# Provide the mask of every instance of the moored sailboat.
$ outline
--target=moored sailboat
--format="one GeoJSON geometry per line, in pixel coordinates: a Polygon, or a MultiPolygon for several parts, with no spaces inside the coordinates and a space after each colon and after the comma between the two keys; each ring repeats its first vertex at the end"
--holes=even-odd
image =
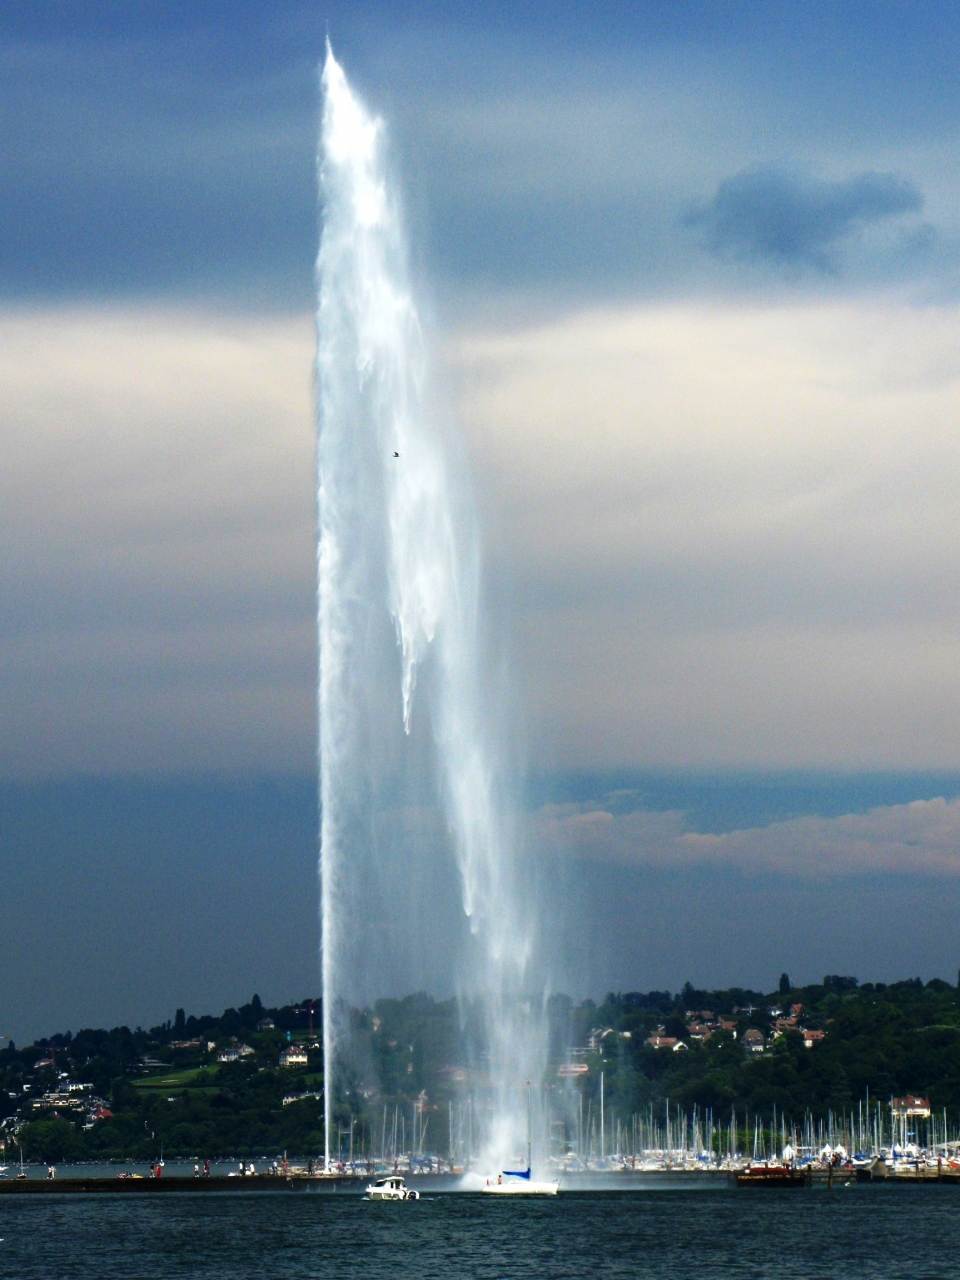
{"type": "Polygon", "coordinates": [[[557,1195],[559,1182],[532,1180],[531,1141],[531,1120],[530,1081],[527,1085],[527,1151],[526,1168],[522,1170],[503,1170],[497,1177],[495,1181],[488,1178],[481,1189],[484,1193],[504,1195],[557,1195]]]}

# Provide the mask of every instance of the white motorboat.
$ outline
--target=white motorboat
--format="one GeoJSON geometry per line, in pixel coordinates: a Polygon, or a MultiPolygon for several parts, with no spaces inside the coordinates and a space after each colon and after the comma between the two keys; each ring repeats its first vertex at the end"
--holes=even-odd
{"type": "Polygon", "coordinates": [[[378,1179],[367,1187],[367,1198],[371,1200],[387,1200],[396,1201],[419,1200],[419,1192],[408,1188],[401,1176],[392,1175],[378,1179]]]}

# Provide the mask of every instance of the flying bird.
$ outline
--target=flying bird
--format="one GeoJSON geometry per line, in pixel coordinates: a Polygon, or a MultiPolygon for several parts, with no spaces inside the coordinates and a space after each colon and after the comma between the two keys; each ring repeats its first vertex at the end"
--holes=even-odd
{"type": "Polygon", "coordinates": [[[393,453],[393,457],[395,458],[399,458],[399,456],[400,456],[398,452],[394,451],[393,453]]]}

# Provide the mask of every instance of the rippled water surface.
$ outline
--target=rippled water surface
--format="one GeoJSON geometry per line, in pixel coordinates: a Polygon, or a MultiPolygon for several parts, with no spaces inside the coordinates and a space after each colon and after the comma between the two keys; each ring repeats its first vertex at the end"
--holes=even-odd
{"type": "Polygon", "coordinates": [[[595,1277],[698,1277],[843,1278],[847,1280],[931,1280],[957,1273],[953,1254],[960,1221],[960,1187],[858,1186],[834,1189],[647,1192],[561,1195],[548,1201],[447,1194],[405,1204],[369,1203],[357,1196],[300,1193],[178,1194],[144,1197],[42,1195],[0,1198],[0,1276],[31,1280],[179,1278],[218,1280],[290,1276],[308,1280],[331,1277],[508,1280],[595,1277]]]}

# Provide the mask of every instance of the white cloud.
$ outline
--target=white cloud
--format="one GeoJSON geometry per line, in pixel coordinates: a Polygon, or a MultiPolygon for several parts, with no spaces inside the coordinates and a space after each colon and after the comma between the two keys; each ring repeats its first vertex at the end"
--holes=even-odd
{"type": "Polygon", "coordinates": [[[713,835],[686,830],[682,814],[637,812],[617,816],[602,809],[588,810],[560,807],[542,809],[533,819],[534,836],[540,848],[547,853],[561,851],[597,861],[656,867],[701,866],[735,868],[744,872],[820,878],[870,873],[960,875],[960,801],[940,798],[829,818],[809,816],[751,829],[713,835]]]}
{"type": "MultiPolygon", "coordinates": [[[[518,668],[534,765],[956,766],[960,750],[960,314],[955,308],[920,309],[891,299],[881,304],[650,306],[585,312],[539,325],[451,335],[444,352],[486,513],[488,559],[518,668]]],[[[0,704],[6,726],[0,771],[198,766],[311,767],[314,750],[314,457],[312,401],[313,321],[128,308],[6,312],[0,315],[0,704]]]]}
{"type": "Polygon", "coordinates": [[[313,756],[313,580],[314,456],[311,394],[313,335],[309,319],[242,318],[132,309],[7,312],[0,317],[0,422],[4,443],[0,485],[0,628],[0,695],[6,729],[0,760],[4,772],[157,767],[300,767],[313,756]]]}
{"type": "Polygon", "coordinates": [[[650,306],[588,312],[527,329],[461,335],[451,349],[460,402],[484,491],[497,564],[505,569],[540,760],[578,765],[636,763],[812,764],[858,766],[953,765],[960,756],[960,441],[960,314],[955,308],[921,309],[890,299],[869,304],[650,306]]]}

